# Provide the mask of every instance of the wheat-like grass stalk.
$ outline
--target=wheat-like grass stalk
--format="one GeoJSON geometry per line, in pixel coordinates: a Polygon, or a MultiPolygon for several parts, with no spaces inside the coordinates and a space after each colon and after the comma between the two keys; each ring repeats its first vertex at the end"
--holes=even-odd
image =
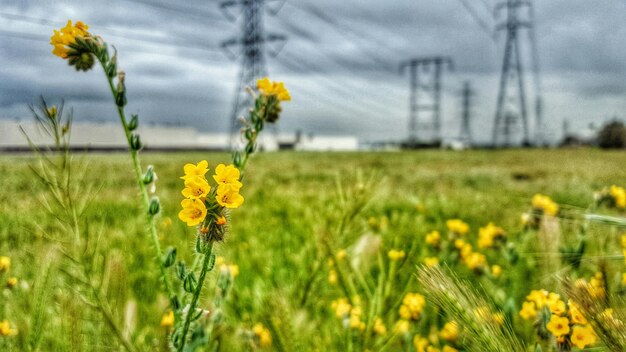
{"type": "Polygon", "coordinates": [[[505,322],[501,325],[491,318],[496,312],[489,308],[490,304],[474,287],[460,280],[453,273],[447,274],[438,266],[422,267],[418,269],[418,278],[429,300],[444,312],[453,320],[463,327],[463,344],[467,351],[484,352],[523,352],[527,351],[526,347],[518,340],[509,324],[505,322]]]}

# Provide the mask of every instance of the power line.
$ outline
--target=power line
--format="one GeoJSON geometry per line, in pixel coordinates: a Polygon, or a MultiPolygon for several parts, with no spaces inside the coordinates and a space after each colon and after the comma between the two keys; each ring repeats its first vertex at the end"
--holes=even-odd
{"type": "Polygon", "coordinates": [[[490,25],[487,24],[478,13],[474,7],[469,4],[468,0],[459,0],[463,6],[471,16],[476,23],[494,42],[495,40],[495,33],[490,25]]]}
{"type": "Polygon", "coordinates": [[[163,10],[172,13],[177,14],[186,18],[190,17],[194,17],[200,19],[204,22],[208,19],[220,21],[225,21],[217,14],[213,13],[204,11],[198,8],[187,8],[185,9],[178,7],[150,0],[126,0],[126,1],[140,4],[151,7],[158,10],[163,10]]]}

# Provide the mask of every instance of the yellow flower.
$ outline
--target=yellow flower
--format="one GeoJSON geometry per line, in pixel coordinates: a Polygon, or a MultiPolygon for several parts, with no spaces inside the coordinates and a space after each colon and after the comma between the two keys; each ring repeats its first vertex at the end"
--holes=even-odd
{"type": "Polygon", "coordinates": [[[253,328],[254,333],[258,339],[260,348],[261,347],[267,347],[271,345],[272,343],[272,337],[270,331],[264,327],[261,323],[257,323],[253,328]]]}
{"type": "Polygon", "coordinates": [[[11,326],[8,320],[2,320],[4,321],[0,321],[0,336],[12,336],[17,334],[17,330],[11,328],[11,326]]]}
{"type": "Polygon", "coordinates": [[[536,307],[534,302],[527,302],[529,301],[522,303],[522,308],[520,312],[520,316],[525,320],[533,319],[537,317],[537,312],[536,307]]]}
{"type": "Polygon", "coordinates": [[[440,333],[441,338],[448,341],[453,342],[457,340],[459,333],[459,327],[457,323],[453,321],[452,321],[445,324],[440,333]]]}
{"type": "Polygon", "coordinates": [[[581,312],[579,307],[573,301],[569,300],[568,303],[570,317],[573,324],[577,324],[584,325],[588,323],[586,319],[582,313],[581,312]]]}
{"type": "Polygon", "coordinates": [[[556,315],[552,315],[550,321],[546,324],[546,328],[556,337],[561,337],[559,336],[567,335],[570,331],[569,320],[565,317],[560,317],[556,315]]]}
{"type": "Polygon", "coordinates": [[[469,231],[469,225],[461,220],[459,219],[450,219],[452,220],[447,220],[446,224],[449,232],[454,233],[460,235],[464,235],[468,233],[469,231]]]}
{"type": "Polygon", "coordinates": [[[450,346],[447,346],[447,345],[443,347],[442,352],[458,352],[458,350],[450,346]]]}
{"type": "Polygon", "coordinates": [[[184,197],[191,199],[201,199],[205,198],[208,194],[211,188],[207,181],[201,177],[192,177],[185,179],[184,183],[185,187],[181,192],[184,197]]]}
{"type": "Polygon", "coordinates": [[[398,320],[394,326],[394,332],[398,334],[407,334],[410,328],[410,324],[408,320],[400,319],[402,320],[398,320]]]}
{"type": "Polygon", "coordinates": [[[0,256],[0,273],[7,272],[10,270],[11,265],[11,261],[9,257],[4,256],[0,256]]]}
{"type": "Polygon", "coordinates": [[[417,293],[407,293],[403,299],[402,304],[399,309],[399,313],[402,318],[406,320],[415,320],[419,319],[422,311],[425,305],[425,297],[417,293]]]}
{"type": "Polygon", "coordinates": [[[503,229],[497,226],[490,222],[487,226],[479,228],[479,232],[478,247],[481,248],[490,248],[494,246],[494,240],[505,237],[505,233],[503,229]]]}
{"type": "Polygon", "coordinates": [[[340,249],[335,255],[335,259],[336,257],[337,261],[340,261],[346,258],[348,255],[347,251],[344,249],[340,249]]]}
{"type": "Polygon", "coordinates": [[[387,331],[387,329],[382,320],[378,317],[376,317],[374,321],[373,329],[374,333],[380,336],[382,336],[386,335],[387,331]]]}
{"type": "Polygon", "coordinates": [[[8,288],[12,288],[16,286],[18,282],[18,279],[16,277],[12,277],[8,279],[6,284],[8,288]]]}
{"type": "Polygon", "coordinates": [[[473,252],[473,253],[466,257],[465,262],[468,268],[474,270],[482,268],[486,265],[486,259],[485,255],[477,252],[473,252]]]}
{"type": "Polygon", "coordinates": [[[530,294],[525,298],[529,301],[530,301],[534,302],[538,309],[545,305],[549,295],[548,291],[544,290],[532,290],[530,294]]]}
{"type": "Polygon", "coordinates": [[[188,226],[195,226],[201,223],[205,218],[207,214],[207,209],[203,201],[196,199],[185,199],[180,203],[183,208],[179,213],[178,216],[181,221],[186,222],[188,226]]]}
{"type": "Polygon", "coordinates": [[[440,243],[441,239],[441,236],[439,232],[437,231],[433,231],[429,233],[428,233],[425,238],[425,242],[430,245],[434,247],[438,247],[440,243]]]}
{"type": "Polygon", "coordinates": [[[239,269],[238,265],[234,264],[232,264],[228,266],[228,269],[230,273],[233,278],[237,277],[239,273],[239,269]]]}
{"type": "Polygon", "coordinates": [[[174,315],[173,311],[169,311],[163,315],[160,324],[160,326],[165,327],[170,327],[174,326],[174,315]]]}
{"type": "Polygon", "coordinates": [[[185,174],[181,179],[185,180],[189,178],[198,177],[204,177],[205,175],[208,171],[208,163],[206,160],[202,160],[195,165],[190,163],[184,165],[184,172],[185,174]]]}
{"type": "Polygon", "coordinates": [[[76,37],[85,37],[89,36],[88,29],[87,25],[80,21],[77,22],[76,25],[72,25],[72,21],[68,20],[66,26],[62,28],[58,31],[53,29],[53,34],[50,39],[50,44],[54,47],[52,51],[53,54],[60,57],[64,59],[68,57],[69,45],[76,42],[76,37]]]}
{"type": "Polygon", "coordinates": [[[273,82],[269,80],[270,79],[266,77],[257,81],[257,89],[265,95],[270,96],[275,96],[280,101],[290,101],[291,99],[290,95],[288,91],[284,86],[283,82],[273,82]]]}
{"type": "Polygon", "coordinates": [[[491,272],[493,276],[493,277],[498,278],[501,276],[502,272],[502,268],[498,265],[493,265],[491,268],[491,272]]]}
{"type": "Polygon", "coordinates": [[[335,312],[336,317],[341,319],[343,318],[348,314],[349,314],[352,308],[347,298],[342,298],[336,300],[331,303],[332,308],[335,312]]]}
{"type": "Polygon", "coordinates": [[[328,280],[329,284],[333,285],[337,284],[338,280],[337,274],[336,271],[331,269],[329,272],[328,280]]]}
{"type": "Polygon", "coordinates": [[[402,250],[397,250],[393,249],[388,252],[388,257],[393,261],[397,261],[403,259],[405,256],[405,252],[402,250]]]}
{"type": "Polygon", "coordinates": [[[439,259],[436,257],[428,257],[424,258],[424,264],[428,267],[434,266],[439,264],[439,259]]]}
{"type": "Polygon", "coordinates": [[[413,340],[413,344],[417,352],[426,352],[426,348],[428,347],[429,343],[428,339],[419,335],[415,335],[413,340]]]}
{"type": "Polygon", "coordinates": [[[219,164],[215,170],[215,175],[213,175],[213,179],[217,182],[218,185],[230,185],[236,188],[241,188],[242,186],[241,182],[239,182],[240,175],[240,171],[233,165],[229,165],[227,166],[223,164],[219,164]]]}
{"type": "Polygon", "coordinates": [[[588,326],[575,326],[572,333],[571,338],[572,343],[580,349],[582,349],[589,345],[591,345],[595,343],[597,339],[595,334],[591,326],[587,325],[588,326]]]}
{"type": "Polygon", "coordinates": [[[559,207],[551,198],[545,195],[539,194],[535,194],[532,199],[532,205],[534,209],[542,211],[545,215],[554,216],[558,214],[559,207]]]}
{"type": "Polygon", "coordinates": [[[244,197],[239,194],[239,189],[231,187],[227,185],[222,185],[218,188],[216,198],[217,203],[222,206],[233,209],[240,207],[244,201],[244,197]]]}
{"type": "Polygon", "coordinates": [[[613,198],[615,203],[615,206],[620,209],[625,209],[626,207],[626,189],[613,185],[610,188],[610,194],[613,198]]]}
{"type": "Polygon", "coordinates": [[[559,299],[551,303],[550,302],[549,308],[552,314],[559,315],[563,315],[566,311],[566,309],[565,302],[559,299]]]}

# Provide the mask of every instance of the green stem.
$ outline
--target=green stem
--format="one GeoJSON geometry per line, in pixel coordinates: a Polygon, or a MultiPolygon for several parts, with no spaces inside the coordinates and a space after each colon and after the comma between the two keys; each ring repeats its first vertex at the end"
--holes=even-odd
{"type": "MultiPolygon", "coordinates": [[[[149,233],[155,249],[156,258],[159,265],[161,277],[171,303],[176,297],[169,278],[167,275],[166,269],[162,261],[163,254],[158,237],[155,216],[148,212],[150,201],[149,195],[143,180],[143,173],[138,155],[138,151],[131,146],[131,132],[128,127],[123,107],[117,106],[118,114],[125,133],[126,138],[128,143],[137,182],[144,205],[144,211],[149,227],[149,233]]],[[[117,91],[114,86],[112,78],[105,74],[114,100],[117,96],[117,91]]],[[[177,321],[181,318],[177,309],[173,309],[177,321]]],[[[100,61],[102,68],[106,71],[104,62],[100,61]]]]}
{"type": "Polygon", "coordinates": [[[189,330],[190,325],[192,316],[194,316],[196,307],[198,302],[205,278],[209,268],[210,259],[212,255],[212,253],[214,242],[210,241],[202,262],[202,266],[197,286],[193,294],[192,300],[187,311],[184,324],[179,347],[178,348],[178,352],[183,351],[184,347],[186,343],[186,336],[189,330]]]}

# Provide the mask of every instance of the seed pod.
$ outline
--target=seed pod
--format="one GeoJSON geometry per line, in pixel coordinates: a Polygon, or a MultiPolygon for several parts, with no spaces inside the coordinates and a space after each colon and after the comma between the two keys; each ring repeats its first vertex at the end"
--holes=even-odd
{"type": "Polygon", "coordinates": [[[149,208],[149,214],[153,216],[159,213],[160,209],[160,203],[158,198],[157,197],[153,197],[150,201],[149,208]]]}
{"type": "Polygon", "coordinates": [[[130,138],[130,145],[133,150],[140,150],[142,146],[139,135],[137,134],[132,134],[130,138]]]}
{"type": "Polygon", "coordinates": [[[177,252],[175,247],[169,247],[164,255],[163,259],[163,263],[165,267],[169,267],[173,265],[175,263],[177,252]]]}
{"type": "Polygon", "coordinates": [[[184,289],[185,291],[190,293],[194,292],[197,285],[197,281],[193,272],[189,272],[186,276],[184,280],[184,289]]]}
{"type": "Polygon", "coordinates": [[[246,146],[246,153],[251,154],[255,151],[255,144],[253,143],[248,143],[246,146]]]}
{"type": "Polygon", "coordinates": [[[123,107],[126,105],[127,101],[126,97],[125,92],[124,90],[120,90],[117,92],[116,99],[116,105],[119,107],[123,107]]]}
{"type": "Polygon", "coordinates": [[[149,165],[146,172],[143,176],[143,183],[147,185],[148,184],[152,183],[154,179],[154,169],[152,165],[149,165]]]}
{"type": "Polygon", "coordinates": [[[234,156],[233,157],[233,162],[236,167],[239,168],[241,167],[242,160],[242,156],[240,152],[235,152],[234,156]]]}
{"type": "Polygon", "coordinates": [[[132,116],[131,114],[131,119],[127,125],[128,130],[132,131],[136,129],[138,126],[138,115],[134,114],[132,116]]]}

